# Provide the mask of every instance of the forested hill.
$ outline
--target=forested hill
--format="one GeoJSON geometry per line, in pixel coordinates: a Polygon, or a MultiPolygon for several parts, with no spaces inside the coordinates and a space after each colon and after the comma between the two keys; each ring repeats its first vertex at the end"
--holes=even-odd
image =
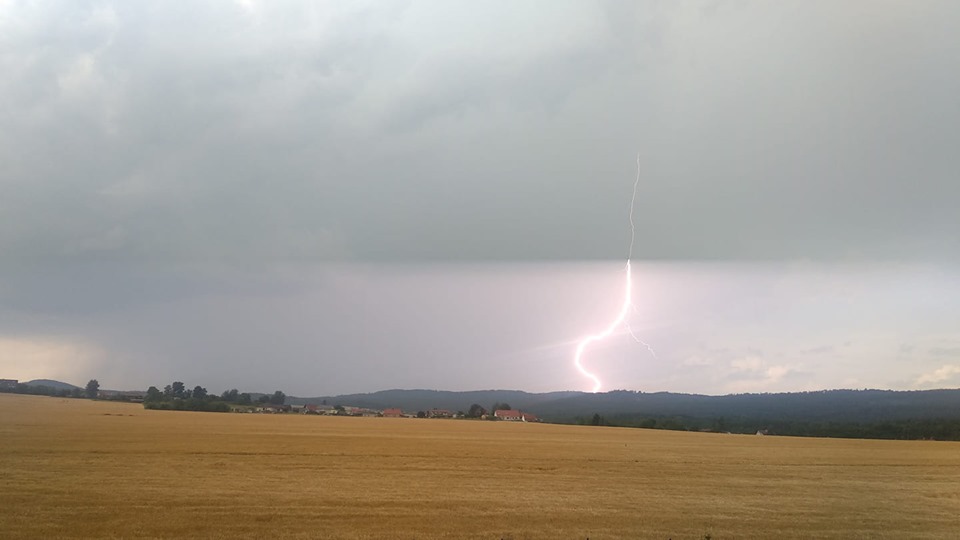
{"type": "Polygon", "coordinates": [[[782,435],[863,438],[960,440],[960,390],[900,391],[868,390],[834,390],[798,393],[710,396],[661,393],[647,394],[623,391],[600,394],[587,394],[543,404],[540,414],[545,418],[555,422],[646,427],[669,429],[717,431],[739,433],[763,432],[782,435]]]}
{"type": "Polygon", "coordinates": [[[595,424],[689,430],[729,431],[743,433],[766,431],[773,434],[792,435],[912,439],[927,438],[960,440],[960,389],[922,391],[842,390],[769,394],[738,394],[721,396],[623,391],[601,393],[561,392],[538,394],[517,391],[497,390],[462,392],[423,390],[393,390],[371,393],[308,398],[290,398],[287,402],[340,404],[381,409],[395,406],[410,412],[437,408],[466,412],[474,402],[489,410],[495,403],[508,404],[514,408],[530,412],[549,422],[595,424]]]}
{"type": "Polygon", "coordinates": [[[881,390],[831,390],[797,393],[755,394],[738,394],[719,396],[665,393],[647,393],[624,391],[570,396],[541,404],[536,410],[541,416],[558,420],[589,414],[611,415],[640,414],[652,417],[730,418],[745,417],[763,420],[797,420],[817,422],[879,422],[911,419],[954,418],[960,419],[960,390],[897,391],[881,390]]]}
{"type": "Polygon", "coordinates": [[[388,390],[371,393],[305,398],[290,397],[286,402],[296,404],[322,402],[382,409],[396,407],[412,411],[436,408],[454,410],[465,410],[475,403],[489,409],[495,403],[508,403],[514,408],[531,412],[549,421],[567,421],[586,415],[600,414],[605,416],[644,415],[651,417],[731,418],[748,417],[757,419],[847,422],[872,422],[911,419],[960,418],[960,389],[916,391],[864,390],[833,390],[795,393],[736,394],[720,396],[661,392],[649,393],[629,391],[615,391],[602,393],[566,392],[536,393],[508,390],[489,390],[460,392],[428,390],[388,390]]]}
{"type": "Polygon", "coordinates": [[[34,379],[23,384],[32,387],[45,387],[57,390],[68,390],[81,389],[81,388],[72,384],[50,379],[34,379]]]}
{"type": "Polygon", "coordinates": [[[286,403],[295,404],[318,403],[325,402],[330,405],[338,404],[376,409],[399,408],[409,411],[436,409],[444,409],[454,411],[467,411],[472,404],[478,404],[489,410],[495,403],[506,403],[515,408],[533,411],[542,404],[582,395],[584,393],[572,391],[544,393],[531,393],[513,390],[488,390],[456,392],[452,391],[424,390],[401,390],[395,389],[368,393],[339,395],[308,398],[288,397],[286,403]]]}

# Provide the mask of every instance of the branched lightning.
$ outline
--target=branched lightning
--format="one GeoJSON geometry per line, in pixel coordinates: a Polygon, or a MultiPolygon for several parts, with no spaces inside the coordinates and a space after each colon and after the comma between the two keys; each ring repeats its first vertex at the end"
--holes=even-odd
{"type": "Polygon", "coordinates": [[[624,301],[616,318],[602,332],[585,337],[577,345],[574,362],[578,370],[586,377],[592,379],[594,383],[593,392],[598,392],[602,385],[600,379],[594,374],[585,369],[581,362],[582,355],[587,346],[596,341],[602,340],[610,336],[626,319],[627,315],[633,306],[632,301],[632,284],[630,260],[628,259],[626,265],[626,287],[624,301]]]}
{"type": "Polygon", "coordinates": [[[592,392],[598,392],[602,386],[600,379],[593,373],[585,369],[581,362],[582,355],[587,347],[593,342],[602,340],[610,336],[620,325],[624,325],[629,333],[637,343],[644,345],[651,354],[656,358],[656,354],[652,347],[637,336],[626,321],[629,312],[637,307],[632,302],[632,278],[631,267],[632,253],[635,241],[635,225],[633,217],[636,197],[640,178],[640,157],[638,153],[637,160],[637,174],[633,188],[629,211],[629,220],[631,237],[625,269],[625,289],[623,303],[617,316],[602,332],[587,336],[578,342],[574,358],[574,364],[581,374],[593,381],[594,385],[592,392]]]}

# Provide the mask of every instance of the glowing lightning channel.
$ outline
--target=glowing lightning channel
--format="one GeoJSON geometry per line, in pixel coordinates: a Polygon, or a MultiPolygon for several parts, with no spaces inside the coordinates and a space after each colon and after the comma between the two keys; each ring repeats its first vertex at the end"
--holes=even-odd
{"type": "Polygon", "coordinates": [[[628,259],[626,265],[626,284],[624,302],[617,316],[609,325],[605,330],[597,334],[587,336],[580,341],[577,346],[574,361],[576,368],[586,377],[592,379],[594,383],[593,392],[598,392],[602,385],[600,379],[594,374],[586,370],[581,363],[581,358],[584,351],[591,343],[602,340],[610,336],[626,319],[627,314],[633,306],[632,301],[632,284],[630,260],[628,259]]]}
{"type": "Polygon", "coordinates": [[[635,203],[640,177],[640,157],[638,153],[637,160],[637,172],[630,204],[629,218],[631,237],[625,269],[626,278],[623,304],[616,318],[602,332],[587,336],[578,343],[574,358],[574,364],[580,373],[594,382],[593,392],[598,392],[602,386],[600,379],[594,374],[584,368],[580,360],[585,350],[591,343],[602,340],[610,336],[620,325],[624,325],[635,341],[645,346],[656,359],[656,354],[652,347],[637,336],[626,321],[627,315],[635,306],[632,300],[632,282],[631,263],[633,247],[635,242],[635,226],[633,218],[635,203]]]}

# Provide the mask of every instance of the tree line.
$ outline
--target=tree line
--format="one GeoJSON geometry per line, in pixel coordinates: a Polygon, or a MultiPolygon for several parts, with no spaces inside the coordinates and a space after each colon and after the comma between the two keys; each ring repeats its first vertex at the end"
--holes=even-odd
{"type": "Polygon", "coordinates": [[[475,403],[471,405],[466,413],[461,416],[468,418],[479,418],[496,419],[493,413],[499,410],[512,410],[512,407],[508,404],[504,402],[496,402],[490,409],[488,415],[488,410],[483,407],[479,404],[475,403]]]}
{"type": "Polygon", "coordinates": [[[960,418],[921,418],[858,422],[844,421],[810,421],[781,418],[722,417],[702,418],[679,416],[649,417],[640,414],[620,413],[605,416],[595,413],[589,417],[579,416],[558,423],[585,425],[709,432],[751,434],[758,432],[769,435],[840,438],[856,438],[902,440],[923,440],[960,441],[960,418]]]}
{"type": "Polygon", "coordinates": [[[210,394],[207,389],[199,385],[191,389],[181,381],[175,381],[167,385],[162,390],[155,386],[149,387],[144,398],[144,408],[148,409],[169,410],[181,410],[219,412],[228,412],[232,410],[232,405],[241,406],[250,406],[256,403],[281,405],[285,403],[287,395],[283,392],[278,390],[271,395],[264,394],[254,399],[250,393],[242,393],[235,389],[226,390],[220,395],[210,394]]]}
{"type": "Polygon", "coordinates": [[[99,389],[99,382],[95,379],[91,379],[87,384],[85,388],[74,387],[70,388],[61,388],[40,384],[15,383],[17,384],[10,387],[0,388],[0,392],[30,395],[40,395],[65,398],[88,398],[92,399],[98,397],[99,389]]]}

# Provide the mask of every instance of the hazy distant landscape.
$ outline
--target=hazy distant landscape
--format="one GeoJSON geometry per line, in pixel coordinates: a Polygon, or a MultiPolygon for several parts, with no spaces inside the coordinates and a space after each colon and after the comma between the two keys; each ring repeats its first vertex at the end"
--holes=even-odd
{"type": "MultiPolygon", "coordinates": [[[[412,415],[429,416],[432,410],[443,410],[444,414],[462,418],[491,414],[498,405],[534,414],[539,420],[552,423],[747,434],[757,432],[774,435],[919,440],[960,440],[960,389],[915,391],[865,390],[838,390],[795,393],[745,394],[718,396],[666,393],[647,393],[622,390],[602,393],[566,392],[534,393],[512,390],[493,390],[462,392],[427,390],[389,390],[371,393],[307,397],[288,396],[281,391],[270,393],[226,391],[220,396],[209,394],[202,386],[203,396],[192,396],[181,382],[185,395],[174,400],[202,397],[193,407],[213,411],[247,411],[257,402],[296,406],[323,406],[332,414],[348,415],[345,406],[380,415],[387,409],[398,409],[412,415]],[[338,406],[341,411],[329,411],[338,406]]],[[[89,397],[81,387],[58,381],[36,380],[0,391],[41,394],[65,397],[89,397]]],[[[98,390],[94,396],[115,401],[150,401],[149,392],[98,390]]],[[[152,386],[157,401],[163,401],[161,390],[152,386]]]]}

